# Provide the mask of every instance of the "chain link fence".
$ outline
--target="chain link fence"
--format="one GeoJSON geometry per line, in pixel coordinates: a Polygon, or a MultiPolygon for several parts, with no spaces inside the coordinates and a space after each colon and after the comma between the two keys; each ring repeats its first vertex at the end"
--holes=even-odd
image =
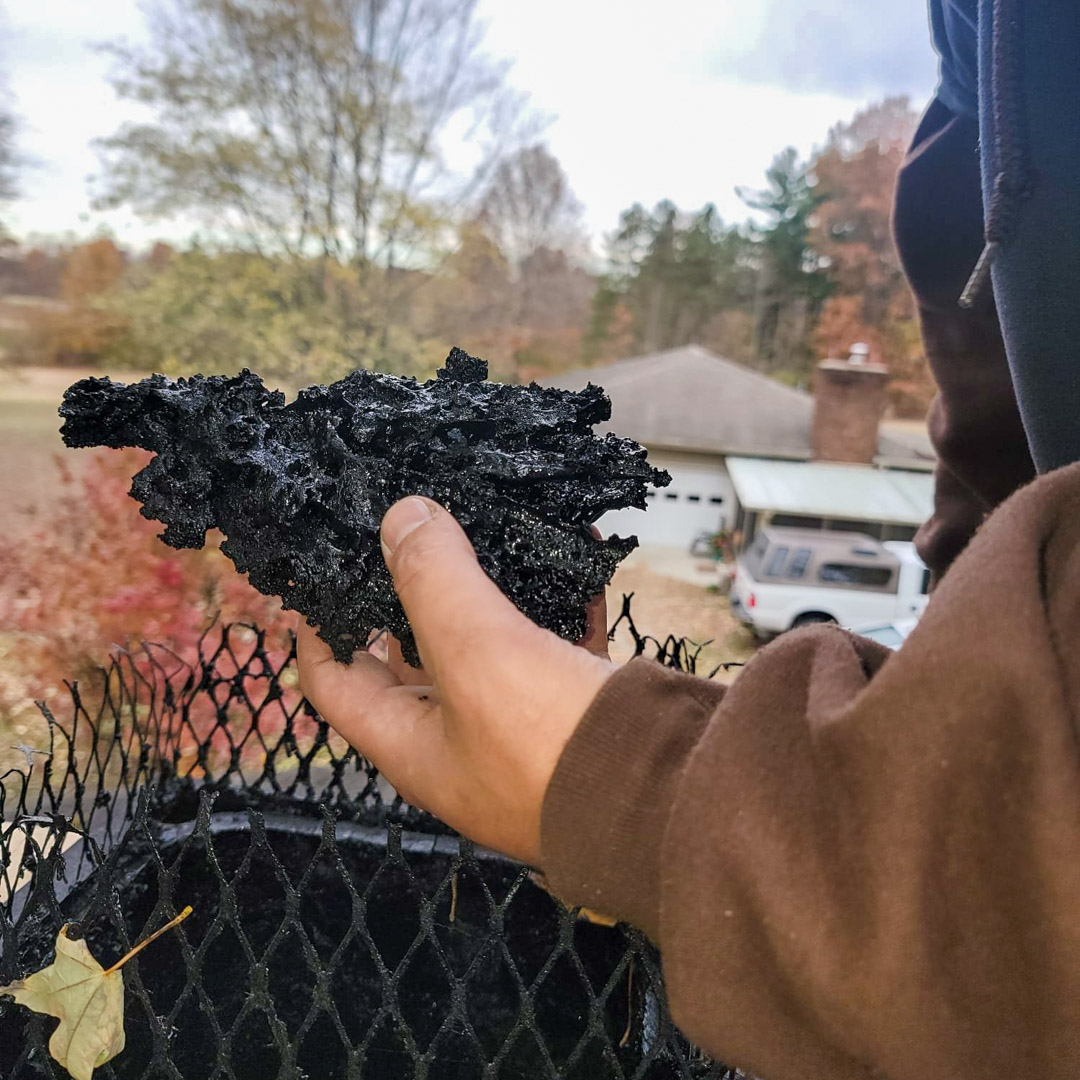
{"type": "MultiPolygon", "coordinates": [[[[195,914],[126,967],[126,1050],[95,1075],[121,1080],[394,1080],[727,1078],[739,1075],[706,1058],[686,1041],[670,1020],[656,951],[635,929],[561,906],[527,867],[474,846],[395,796],[372,766],[340,740],[302,699],[296,685],[294,642],[273,643],[257,628],[229,625],[207,633],[192,664],[157,646],[115,652],[92,704],[72,685],[70,714],[59,718],[44,710],[43,745],[23,747],[27,764],[0,777],[0,986],[50,962],[56,934],[65,922],[106,965],[190,903],[195,914]]],[[[7,1080],[67,1077],[47,1053],[54,1022],[0,997],[0,1075],[7,1080]]],[[[632,636],[635,649],[671,666],[695,671],[701,648],[674,636],[663,642],[637,633],[626,598],[617,626],[632,636]]]]}

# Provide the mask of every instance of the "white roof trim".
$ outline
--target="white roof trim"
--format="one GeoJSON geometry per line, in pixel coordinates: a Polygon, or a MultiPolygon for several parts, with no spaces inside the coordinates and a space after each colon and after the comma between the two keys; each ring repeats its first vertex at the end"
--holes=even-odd
{"type": "Polygon", "coordinates": [[[747,510],[777,512],[855,521],[866,521],[913,526],[921,525],[932,513],[934,481],[929,473],[832,463],[787,461],[729,456],[726,463],[740,504],[747,510]]]}

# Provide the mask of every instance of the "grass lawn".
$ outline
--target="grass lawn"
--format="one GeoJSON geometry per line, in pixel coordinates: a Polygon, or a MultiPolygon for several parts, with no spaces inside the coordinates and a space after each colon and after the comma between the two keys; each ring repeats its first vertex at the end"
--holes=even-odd
{"type": "MultiPolygon", "coordinates": [[[[56,458],[60,454],[68,467],[77,470],[85,455],[65,448],[59,436],[60,418],[57,413],[65,388],[84,375],[102,373],[69,368],[0,369],[0,505],[4,512],[4,526],[9,535],[19,535],[29,530],[58,489],[60,473],[56,458]]],[[[114,376],[128,381],[142,377],[137,372],[114,376]]]]}
{"type": "Polygon", "coordinates": [[[5,529],[19,534],[31,526],[37,511],[43,509],[58,483],[59,469],[54,457],[65,450],[58,434],[59,422],[54,404],[40,401],[19,401],[0,398],[0,506],[4,507],[5,529]]]}

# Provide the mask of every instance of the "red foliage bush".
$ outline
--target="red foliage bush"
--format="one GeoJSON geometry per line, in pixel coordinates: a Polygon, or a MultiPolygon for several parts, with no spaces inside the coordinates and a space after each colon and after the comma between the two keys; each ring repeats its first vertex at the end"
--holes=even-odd
{"type": "MultiPolygon", "coordinates": [[[[144,519],[127,493],[131,478],[149,456],[137,451],[98,451],[76,473],[61,465],[63,476],[52,509],[34,534],[14,540],[0,537],[0,650],[0,719],[23,720],[39,699],[55,709],[70,700],[65,681],[100,682],[102,665],[112,650],[125,647],[150,677],[161,678],[162,657],[170,654],[177,669],[196,658],[200,640],[217,623],[253,622],[265,629],[267,650],[277,666],[288,653],[295,616],[281,610],[279,601],[258,594],[217,548],[218,537],[211,536],[205,549],[178,551],[159,541],[160,524],[144,519]],[[161,643],[153,662],[141,643],[161,643]]],[[[266,693],[253,680],[244,679],[243,691],[256,707],[266,693]]],[[[251,712],[239,692],[234,704],[220,703],[220,709],[251,712]]],[[[191,731],[212,718],[186,717],[191,731]]],[[[279,711],[294,707],[295,700],[281,703],[279,711]]]]}

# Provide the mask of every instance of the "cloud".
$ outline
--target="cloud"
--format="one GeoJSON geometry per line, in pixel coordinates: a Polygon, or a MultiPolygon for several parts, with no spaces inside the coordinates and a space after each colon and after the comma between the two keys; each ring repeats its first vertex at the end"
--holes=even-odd
{"type": "MultiPolygon", "coordinates": [[[[665,0],[661,6],[653,0],[545,0],[544,4],[481,0],[492,55],[514,59],[512,78],[542,112],[557,117],[544,134],[566,168],[595,236],[615,227],[619,211],[639,200],[648,205],[666,197],[689,209],[711,200],[729,221],[747,214],[736,193],[738,185],[756,187],[774,154],[788,144],[807,154],[836,121],[850,118],[859,106],[889,94],[907,92],[918,102],[932,92],[936,69],[922,0],[665,0]]],[[[25,199],[8,212],[21,231],[90,230],[103,222],[132,244],[166,232],[165,226],[140,222],[125,211],[109,215],[89,209],[85,178],[100,167],[88,141],[111,132],[132,115],[130,103],[118,101],[104,79],[110,61],[85,43],[124,35],[137,40],[143,31],[136,0],[26,0],[7,6],[11,34],[7,52],[10,86],[24,120],[22,144],[43,166],[24,182],[25,199]]]]}
{"type": "Polygon", "coordinates": [[[902,0],[898,2],[872,2],[853,0],[768,0],[762,7],[751,40],[710,50],[706,68],[711,76],[777,86],[796,92],[821,92],[862,99],[899,94],[909,94],[917,102],[928,99],[936,82],[937,60],[931,45],[926,7],[920,0],[902,0]]]}

